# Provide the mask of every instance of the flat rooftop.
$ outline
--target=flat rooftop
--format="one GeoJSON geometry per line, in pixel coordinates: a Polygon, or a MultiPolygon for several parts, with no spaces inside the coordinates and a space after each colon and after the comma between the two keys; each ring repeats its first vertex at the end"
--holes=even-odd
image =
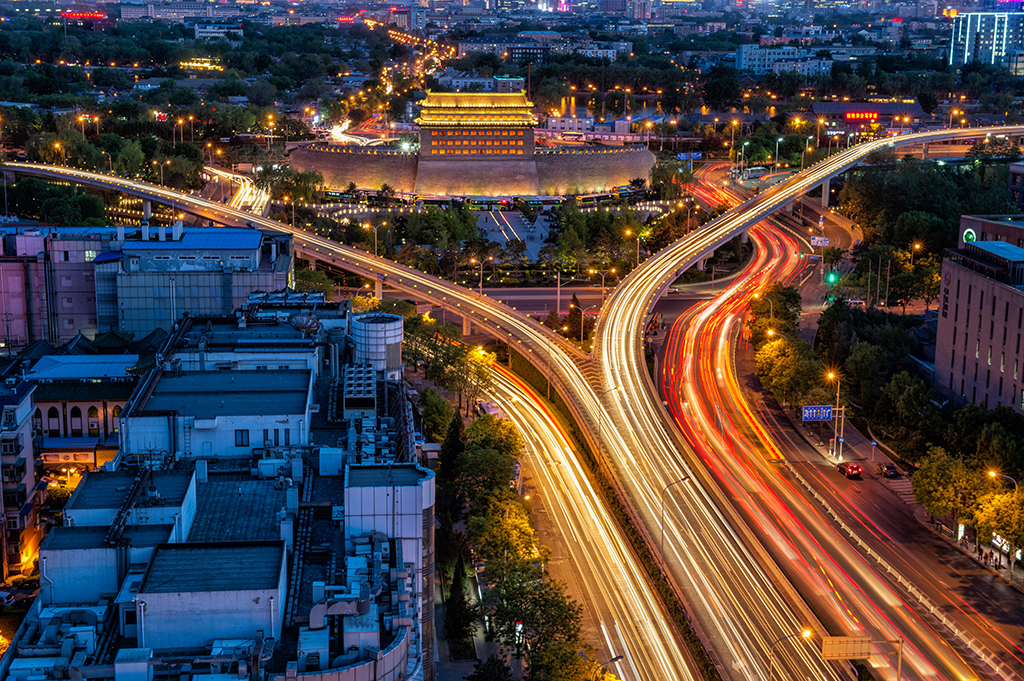
{"type": "Polygon", "coordinates": [[[64,381],[71,380],[84,381],[92,379],[118,378],[135,380],[128,373],[128,369],[138,364],[139,355],[48,355],[38,360],[26,378],[33,381],[64,381]]]}
{"type": "Polygon", "coordinates": [[[155,411],[178,411],[181,415],[209,419],[221,416],[300,414],[306,411],[311,374],[310,370],[269,370],[265,371],[221,371],[189,372],[181,376],[163,376],[157,383],[152,394],[143,407],[142,412],[155,411]]]}
{"type": "Polygon", "coordinates": [[[285,556],[284,541],[210,544],[164,544],[157,547],[149,569],[138,593],[182,593],[236,591],[274,589],[278,587],[285,556]]]}
{"type": "MultiPolygon", "coordinates": [[[[41,546],[41,550],[81,550],[105,548],[114,548],[113,546],[107,547],[105,541],[109,528],[105,526],[56,526],[51,529],[41,546]]],[[[120,537],[129,541],[131,546],[137,547],[154,546],[168,541],[173,530],[173,525],[147,525],[125,527],[120,537]]]]}
{"type": "Polygon", "coordinates": [[[248,475],[223,475],[211,474],[205,482],[197,482],[197,510],[188,538],[189,542],[237,541],[243,542],[280,540],[281,534],[277,514],[286,504],[286,490],[275,488],[275,481],[271,479],[258,479],[248,475]]]}
{"type": "Polygon", "coordinates": [[[1024,262],[1024,249],[1014,245],[1001,241],[978,241],[970,243],[973,247],[1011,262],[1024,262]]]}
{"type": "Polygon", "coordinates": [[[432,472],[418,467],[414,464],[375,465],[351,465],[346,468],[347,487],[374,487],[411,486],[434,474],[432,472]]]}
{"type": "MultiPolygon", "coordinates": [[[[107,472],[103,471],[89,471],[65,506],[68,510],[79,510],[119,508],[129,496],[137,474],[130,471],[107,472]]],[[[191,472],[155,472],[150,475],[147,487],[154,486],[159,496],[158,506],[180,506],[184,500],[193,475],[191,472]]],[[[146,499],[146,490],[140,498],[140,503],[146,499]]]]}

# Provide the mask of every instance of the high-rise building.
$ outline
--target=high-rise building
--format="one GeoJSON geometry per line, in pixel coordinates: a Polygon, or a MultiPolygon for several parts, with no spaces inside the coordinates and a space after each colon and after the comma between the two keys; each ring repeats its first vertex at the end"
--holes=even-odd
{"type": "Polygon", "coordinates": [[[959,402],[976,404],[985,408],[1007,405],[1019,412],[1024,411],[1024,356],[1021,345],[1024,329],[1024,223],[1018,216],[962,216],[960,248],[948,249],[942,265],[939,314],[937,327],[934,384],[936,390],[959,402]]]}
{"type": "Polygon", "coordinates": [[[1004,63],[1011,51],[1024,47],[1024,13],[998,12],[974,12],[956,15],[951,44],[949,65],[957,67],[974,62],[998,65],[1004,63]]]}

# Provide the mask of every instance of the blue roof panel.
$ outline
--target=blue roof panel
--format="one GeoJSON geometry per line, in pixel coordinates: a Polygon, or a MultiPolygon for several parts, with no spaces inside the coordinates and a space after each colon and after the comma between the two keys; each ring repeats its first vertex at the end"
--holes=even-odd
{"type": "Polygon", "coordinates": [[[194,228],[185,230],[180,241],[160,241],[152,236],[149,241],[135,241],[125,242],[121,251],[172,250],[182,250],[186,251],[203,250],[255,250],[259,248],[262,242],[263,235],[259,230],[235,228],[194,228]]]}

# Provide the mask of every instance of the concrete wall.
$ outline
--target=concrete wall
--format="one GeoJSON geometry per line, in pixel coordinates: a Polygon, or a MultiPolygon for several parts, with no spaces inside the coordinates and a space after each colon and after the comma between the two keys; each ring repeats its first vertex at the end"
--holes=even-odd
{"type": "Polygon", "coordinates": [[[205,457],[216,456],[249,456],[253,447],[264,447],[263,431],[267,430],[268,439],[274,440],[274,430],[278,429],[278,442],[285,447],[285,431],[289,431],[288,446],[296,446],[308,443],[309,425],[308,405],[307,412],[300,414],[221,415],[208,419],[195,418],[192,431],[190,451],[184,451],[184,419],[192,417],[179,417],[175,426],[175,433],[172,441],[168,416],[137,416],[129,419],[127,436],[122,434],[122,451],[127,454],[142,454],[150,450],[182,451],[187,456],[205,457]],[[248,430],[248,445],[235,446],[235,430],[248,430]]]}
{"type": "Polygon", "coordinates": [[[271,677],[272,681],[399,681],[407,671],[409,662],[408,657],[410,638],[410,631],[408,627],[403,627],[398,630],[396,638],[389,647],[382,651],[367,653],[370,658],[350,665],[324,671],[293,674],[291,669],[285,674],[278,674],[271,677]]]}
{"type": "Polygon", "coordinates": [[[280,641],[281,624],[284,613],[285,597],[284,567],[282,563],[282,578],[277,589],[176,593],[146,593],[138,595],[137,611],[143,609],[136,618],[144,630],[139,642],[156,649],[203,648],[212,639],[249,639],[255,637],[257,630],[262,630],[265,635],[280,641]]]}
{"type": "Polygon", "coordinates": [[[368,148],[333,145],[311,145],[294,149],[289,156],[291,166],[297,170],[315,169],[321,172],[327,185],[333,187],[346,187],[351,181],[361,188],[379,189],[385,183],[399,192],[415,192],[418,156],[414,154],[381,151],[368,148]]]}
{"type": "Polygon", "coordinates": [[[58,604],[91,604],[99,602],[101,593],[115,593],[119,590],[117,563],[117,548],[89,548],[87,549],[40,550],[41,572],[45,574],[45,579],[40,580],[42,603],[47,605],[58,604]]]}
{"type": "Polygon", "coordinates": [[[628,184],[630,180],[639,177],[648,180],[655,161],[654,154],[644,148],[606,149],[583,148],[561,150],[557,152],[537,153],[536,164],[541,194],[552,195],[580,194],[607,191],[614,187],[628,184]]]}

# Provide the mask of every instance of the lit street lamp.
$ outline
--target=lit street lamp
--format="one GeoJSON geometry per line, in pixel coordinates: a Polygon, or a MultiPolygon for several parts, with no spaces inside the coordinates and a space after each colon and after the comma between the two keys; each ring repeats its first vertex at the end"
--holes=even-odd
{"type": "Polygon", "coordinates": [[[164,166],[168,165],[172,162],[169,159],[164,162],[160,163],[157,161],[152,161],[152,165],[159,167],[160,175],[160,184],[163,185],[164,183],[164,166]]]}
{"type": "Polygon", "coordinates": [[[785,139],[781,137],[777,139],[774,159],[775,161],[775,172],[778,173],[778,162],[779,144],[785,139]]]}
{"type": "Polygon", "coordinates": [[[915,242],[911,251],[911,267],[913,268],[914,264],[914,260],[916,252],[920,250],[922,246],[922,244],[918,242],[915,242]]]}
{"type": "Polygon", "coordinates": [[[600,274],[602,279],[602,302],[604,301],[605,293],[605,278],[607,274],[616,272],[616,268],[611,268],[606,270],[590,269],[589,272],[591,274],[600,274]]]}
{"type": "MultiPolygon", "coordinates": [[[[479,264],[479,294],[482,295],[483,268],[484,264],[484,260],[477,261],[477,258],[470,258],[470,264],[479,264]]],[[[493,256],[488,256],[486,260],[489,261],[493,261],[493,256]]]]}
{"type": "MultiPolygon", "coordinates": [[[[842,441],[844,429],[840,430],[839,425],[839,400],[840,394],[841,378],[837,372],[830,372],[826,375],[829,381],[835,380],[837,385],[835,414],[834,423],[834,441],[838,460],[842,462],[842,441]]],[[[843,426],[845,426],[845,418],[843,418],[843,426]]]]}
{"type": "MultiPolygon", "coordinates": [[[[769,297],[765,295],[765,300],[769,301],[770,307],[770,319],[774,319],[773,310],[773,300],[769,297]]],[[[756,300],[760,298],[760,293],[754,293],[753,296],[756,300]]]]}
{"type": "Polygon", "coordinates": [[[113,175],[112,158],[109,153],[105,151],[101,151],[101,154],[107,156],[109,164],[110,174],[113,175]]]}
{"type": "Polygon", "coordinates": [[[623,659],[624,659],[624,655],[617,655],[610,660],[602,664],[598,665],[598,672],[595,678],[595,681],[599,681],[601,674],[600,675],[601,670],[610,665],[623,659]]]}
{"type": "Polygon", "coordinates": [[[803,170],[805,161],[805,153],[812,150],[809,144],[810,140],[813,139],[813,136],[807,136],[807,142],[804,146],[804,150],[802,151],[801,160],[801,171],[803,170]]]}
{"type": "Polygon", "coordinates": [[[769,681],[773,681],[773,663],[775,646],[782,641],[796,637],[801,637],[805,639],[809,639],[813,633],[810,629],[806,629],[801,632],[787,635],[780,638],[773,642],[770,648],[769,667],[769,681]]]}
{"type": "Polygon", "coordinates": [[[55,149],[60,151],[62,156],[62,165],[66,165],[66,155],[64,147],[58,142],[54,144],[55,149]]]}
{"type": "Polygon", "coordinates": [[[666,485],[661,492],[661,516],[660,528],[661,532],[660,545],[660,554],[662,571],[666,572],[665,568],[664,547],[664,517],[665,505],[664,500],[665,494],[669,487],[681,483],[690,479],[688,475],[666,485]]]}
{"type": "MultiPolygon", "coordinates": [[[[639,230],[637,230],[636,237],[636,265],[638,268],[639,262],[640,236],[639,230]]],[[[631,230],[625,230],[625,236],[629,237],[633,235],[631,230]]]]}
{"type": "MultiPolygon", "coordinates": [[[[292,212],[291,210],[292,215],[291,224],[293,231],[295,227],[295,201],[289,196],[285,196],[284,199],[291,202],[292,212]]],[[[375,232],[375,256],[376,254],[376,230],[375,232]]]]}
{"type": "Polygon", "coordinates": [[[368,222],[363,225],[364,229],[372,229],[374,234],[374,252],[375,258],[378,254],[378,247],[377,226],[375,226],[371,223],[368,222]]]}
{"type": "Polygon", "coordinates": [[[999,473],[994,471],[989,471],[988,474],[991,478],[999,477],[1007,479],[1014,483],[1015,494],[1018,489],[1018,481],[1014,478],[1008,475],[999,473]]]}

